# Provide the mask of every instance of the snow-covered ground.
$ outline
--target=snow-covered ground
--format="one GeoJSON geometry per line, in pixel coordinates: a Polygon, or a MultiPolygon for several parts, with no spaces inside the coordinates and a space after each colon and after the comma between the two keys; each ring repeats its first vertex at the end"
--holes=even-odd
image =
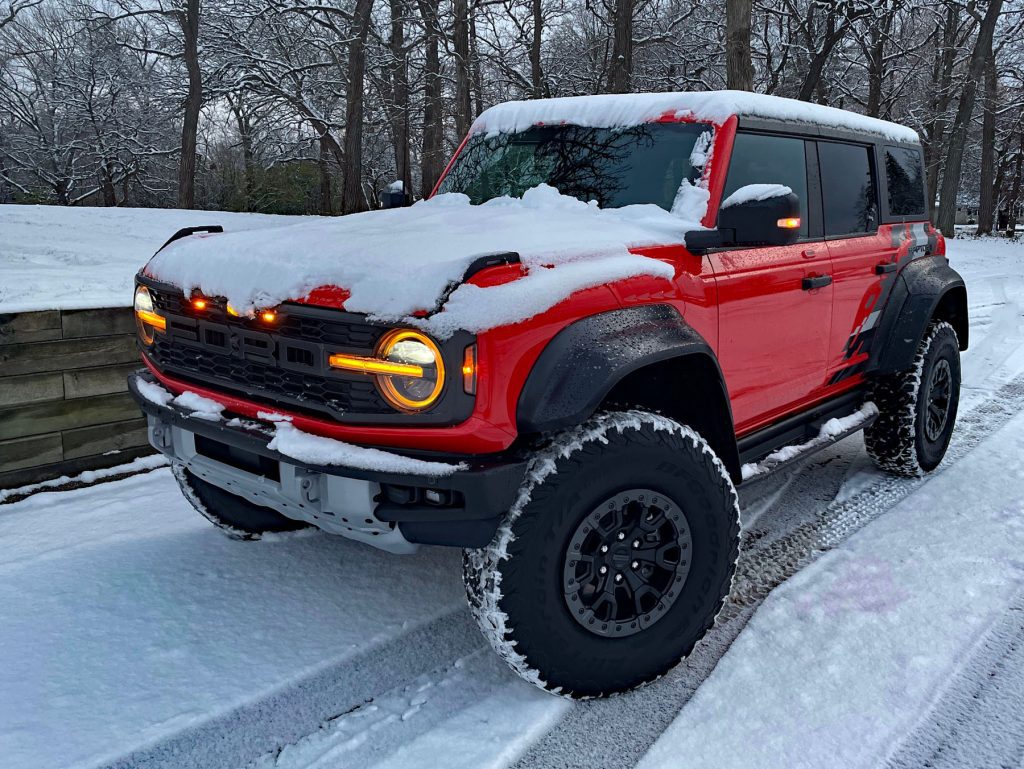
{"type": "Polygon", "coordinates": [[[166,469],[74,491],[44,491],[0,509],[0,765],[28,769],[51,767],[195,767],[281,769],[352,767],[565,767],[1024,766],[1024,416],[1024,245],[991,240],[950,242],[951,259],[967,280],[972,312],[972,349],[964,357],[964,394],[959,424],[946,462],[926,480],[894,479],[874,471],[856,435],[797,466],[742,488],[744,547],[731,599],[717,627],[689,660],[653,686],[609,700],[569,704],[519,681],[496,659],[472,625],[461,593],[458,552],[436,549],[401,558],[314,532],[243,544],[225,539],[188,507],[166,469]]]}
{"type": "Polygon", "coordinates": [[[127,306],[131,304],[134,275],[163,243],[182,227],[220,225],[232,230],[260,229],[295,222],[295,217],[229,212],[123,208],[0,205],[0,313],[53,309],[75,309],[127,306]]]}

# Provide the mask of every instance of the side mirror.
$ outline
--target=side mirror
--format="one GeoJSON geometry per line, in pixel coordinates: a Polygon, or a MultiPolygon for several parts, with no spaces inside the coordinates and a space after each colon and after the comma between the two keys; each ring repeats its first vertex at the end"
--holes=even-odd
{"type": "Polygon", "coordinates": [[[411,205],[411,197],[403,190],[394,190],[388,189],[381,193],[381,207],[385,209],[404,207],[411,205]]]}
{"type": "Polygon", "coordinates": [[[685,237],[687,249],[694,253],[705,253],[709,248],[724,247],[783,246],[792,244],[800,237],[801,226],[799,198],[788,188],[781,185],[753,184],[739,188],[720,205],[717,229],[688,232],[685,237]]]}

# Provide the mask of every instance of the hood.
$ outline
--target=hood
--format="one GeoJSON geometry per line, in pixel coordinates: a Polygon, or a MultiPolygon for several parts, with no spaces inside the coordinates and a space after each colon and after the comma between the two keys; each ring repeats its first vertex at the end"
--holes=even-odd
{"type": "Polygon", "coordinates": [[[645,274],[671,278],[674,272],[666,262],[630,253],[630,248],[681,243],[685,232],[702,226],[650,204],[603,210],[542,185],[527,191],[521,199],[499,198],[474,207],[462,193],[439,195],[410,207],[331,218],[306,219],[295,224],[263,230],[190,235],[166,245],[148,264],[145,273],[158,280],[210,296],[223,296],[242,313],[306,297],[314,290],[329,285],[346,290],[345,309],[380,320],[412,322],[445,337],[458,328],[475,332],[529,318],[583,288],[645,274]],[[510,283],[486,287],[459,284],[468,267],[482,256],[513,251],[519,255],[523,277],[510,283]]]}

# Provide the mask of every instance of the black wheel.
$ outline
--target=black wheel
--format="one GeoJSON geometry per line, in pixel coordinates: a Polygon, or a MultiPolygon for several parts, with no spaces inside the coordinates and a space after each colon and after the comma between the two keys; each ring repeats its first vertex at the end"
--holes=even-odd
{"type": "Polygon", "coordinates": [[[878,419],[865,430],[865,442],[868,452],[878,467],[901,476],[914,477],[933,470],[941,461],[949,444],[957,415],[961,374],[958,339],[950,323],[940,322],[931,325],[919,344],[913,367],[909,370],[880,378],[872,384],[871,398],[879,410],[878,419]]]}
{"type": "Polygon", "coordinates": [[[534,459],[518,499],[489,547],[465,552],[464,575],[471,610],[493,647],[519,675],[548,690],[574,697],[602,696],[634,688],[662,675],[679,662],[710,629],[728,594],[738,553],[739,535],[738,502],[733,484],[723,464],[697,432],[651,413],[632,411],[602,415],[586,425],[564,433],[534,459]]]}
{"type": "Polygon", "coordinates": [[[269,508],[255,505],[242,498],[221,489],[197,477],[183,465],[172,464],[172,473],[186,498],[196,510],[230,538],[241,540],[257,540],[264,533],[292,531],[308,527],[306,523],[290,519],[269,508]]]}

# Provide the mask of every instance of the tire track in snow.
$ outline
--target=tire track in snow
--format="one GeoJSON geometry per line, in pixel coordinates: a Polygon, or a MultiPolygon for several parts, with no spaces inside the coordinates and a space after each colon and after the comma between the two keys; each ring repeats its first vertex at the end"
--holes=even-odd
{"type": "Polygon", "coordinates": [[[432,670],[461,658],[481,647],[482,641],[467,610],[460,609],[414,628],[407,633],[339,662],[326,665],[311,675],[281,687],[274,693],[180,731],[172,737],[118,758],[106,765],[105,769],[180,769],[184,767],[214,767],[221,769],[243,765],[314,732],[324,723],[361,707],[382,693],[401,686],[432,670]]]}
{"type": "MultiPolygon", "coordinates": [[[[816,457],[781,481],[788,485],[768,512],[759,515],[756,522],[765,526],[744,532],[741,554],[731,595],[715,627],[704,639],[691,657],[659,682],[640,690],[605,700],[578,703],[562,722],[513,765],[517,769],[588,767],[631,768],[675,718],[771,590],[927,482],[930,476],[912,479],[884,476],[848,500],[834,500],[843,482],[836,483],[836,470],[846,471],[852,454],[861,455],[861,440],[843,441],[845,452],[822,461],[816,457]]],[[[958,418],[958,427],[939,473],[969,453],[1009,417],[1024,409],[1024,377],[1017,377],[995,391],[992,396],[958,418]]],[[[758,490],[749,486],[740,496],[758,490]]]]}

